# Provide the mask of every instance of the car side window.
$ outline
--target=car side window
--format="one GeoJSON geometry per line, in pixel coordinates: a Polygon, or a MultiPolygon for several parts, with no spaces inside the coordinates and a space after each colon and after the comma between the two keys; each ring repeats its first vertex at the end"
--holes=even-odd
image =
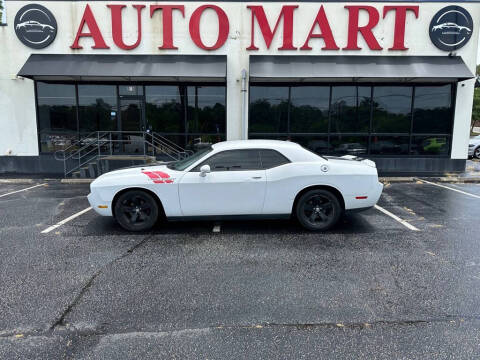
{"type": "Polygon", "coordinates": [[[261,151],[260,149],[260,154],[262,166],[263,169],[268,169],[276,167],[290,162],[286,157],[277,151],[276,150],[268,149],[262,149],[261,151]]]}
{"type": "Polygon", "coordinates": [[[191,170],[194,172],[199,172],[202,165],[209,165],[212,172],[225,171],[234,171],[257,170],[262,169],[260,159],[259,150],[228,150],[216,154],[207,159],[193,169],[191,170]]]}

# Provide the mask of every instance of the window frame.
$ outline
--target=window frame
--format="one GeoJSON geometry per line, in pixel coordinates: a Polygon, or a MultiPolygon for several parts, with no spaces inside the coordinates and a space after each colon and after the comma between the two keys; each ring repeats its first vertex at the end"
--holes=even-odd
{"type": "MultiPolygon", "coordinates": [[[[248,138],[262,139],[283,138],[289,140],[295,137],[323,138],[327,139],[328,147],[330,150],[330,141],[332,137],[344,136],[347,137],[352,136],[367,137],[367,153],[364,155],[372,158],[390,158],[394,157],[407,158],[450,158],[452,150],[453,131],[455,120],[456,99],[458,82],[440,82],[436,83],[426,82],[415,82],[411,83],[399,82],[347,82],[343,83],[333,82],[310,82],[306,83],[290,82],[251,82],[249,85],[249,111],[248,138]],[[290,87],[311,86],[330,86],[330,93],[328,123],[328,132],[297,133],[289,132],[257,132],[253,133],[250,131],[251,109],[250,88],[255,86],[272,87],[290,87]],[[331,132],[331,122],[332,90],[333,86],[371,86],[371,92],[370,96],[372,99],[375,86],[412,86],[412,95],[410,121],[410,127],[409,132],[403,133],[396,133],[372,132],[373,118],[373,102],[371,102],[369,128],[368,132],[331,132]],[[418,87],[427,87],[444,86],[449,84],[451,91],[450,118],[451,127],[449,133],[413,133],[415,97],[415,89],[418,87]],[[385,154],[371,154],[371,138],[375,136],[409,136],[409,142],[408,154],[399,155],[385,154]],[[412,146],[413,138],[419,136],[442,137],[447,137],[449,144],[448,150],[445,154],[439,155],[418,155],[412,153],[412,146]]],[[[324,155],[335,155],[335,152],[327,151],[324,155]]],[[[290,109],[291,99],[289,96],[288,103],[290,109]]],[[[289,118],[290,113],[286,114],[289,118]]]]}

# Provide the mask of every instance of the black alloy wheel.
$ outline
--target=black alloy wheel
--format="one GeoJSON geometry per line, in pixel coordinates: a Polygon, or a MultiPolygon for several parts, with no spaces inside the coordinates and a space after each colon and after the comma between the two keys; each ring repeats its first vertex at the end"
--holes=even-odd
{"type": "Polygon", "coordinates": [[[339,220],[342,212],[342,208],[336,196],[328,190],[319,189],[309,191],[302,195],[297,203],[296,210],[296,216],[301,225],[308,230],[317,231],[327,230],[336,224],[339,220]]]}
{"type": "Polygon", "coordinates": [[[122,194],[115,203],[114,213],[116,221],[125,229],[131,231],[145,231],[151,229],[158,219],[158,206],[155,200],[151,195],[144,191],[138,190],[131,190],[122,194]]]}

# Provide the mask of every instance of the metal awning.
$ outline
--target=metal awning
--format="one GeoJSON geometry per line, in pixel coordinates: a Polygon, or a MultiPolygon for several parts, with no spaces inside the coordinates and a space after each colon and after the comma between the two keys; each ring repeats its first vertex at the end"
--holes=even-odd
{"type": "Polygon", "coordinates": [[[326,82],[330,81],[339,82],[380,82],[395,81],[406,82],[410,81],[421,82],[455,82],[473,78],[474,76],[460,57],[456,56],[331,56],[327,55],[313,56],[250,56],[250,82],[326,82]]]}
{"type": "Polygon", "coordinates": [[[37,80],[86,81],[219,81],[226,81],[226,56],[212,55],[78,55],[68,54],[64,55],[52,54],[32,54],[17,75],[37,80]]]}

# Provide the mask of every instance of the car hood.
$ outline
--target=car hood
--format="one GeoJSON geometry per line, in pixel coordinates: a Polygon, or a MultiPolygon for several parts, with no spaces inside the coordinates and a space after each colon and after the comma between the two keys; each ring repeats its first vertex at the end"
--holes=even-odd
{"type": "Polygon", "coordinates": [[[123,177],[128,177],[140,174],[140,173],[155,172],[160,172],[165,173],[171,176],[181,174],[182,172],[170,169],[166,165],[166,163],[157,164],[153,165],[137,165],[133,166],[112,171],[104,174],[97,178],[96,180],[100,180],[109,179],[114,177],[118,178],[123,177]]]}

